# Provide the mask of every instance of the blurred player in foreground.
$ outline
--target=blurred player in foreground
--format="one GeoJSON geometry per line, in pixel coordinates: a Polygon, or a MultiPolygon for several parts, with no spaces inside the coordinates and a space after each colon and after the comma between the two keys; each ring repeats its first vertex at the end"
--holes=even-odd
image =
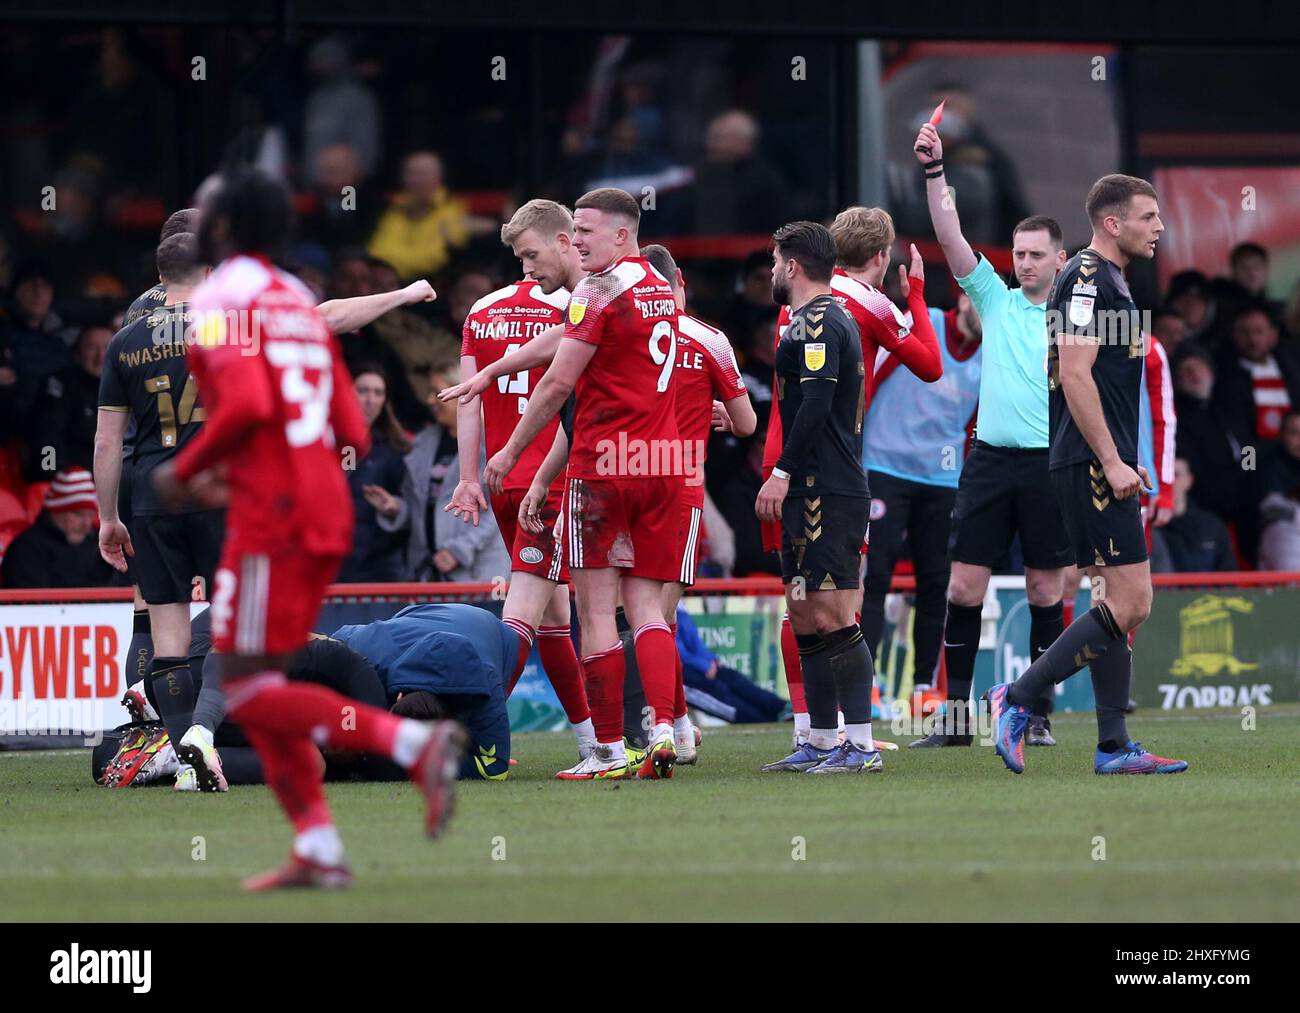
{"type": "Polygon", "coordinates": [[[1093,608],[1073,622],[1017,681],[994,686],[987,694],[996,750],[1010,771],[1023,773],[1025,733],[1033,700],[1086,665],[1091,669],[1099,734],[1093,769],[1099,774],[1177,773],[1187,769],[1187,762],[1158,757],[1129,739],[1126,723],[1133,661],[1126,635],[1144,621],[1151,610],[1152,586],[1140,500],[1142,489],[1151,487],[1146,469],[1138,463],[1139,406],[1146,336],[1122,270],[1134,259],[1151,259],[1163,229],[1154,188],[1146,180],[1118,174],[1098,179],[1088,194],[1085,207],[1094,231],[1090,245],[1072,258],[1058,275],[1047,304],[1051,478],[1077,565],[1087,573],[1095,591],[1093,608]]]}
{"type": "MultiPolygon", "coordinates": [[[[351,545],[352,507],[340,460],[340,446],[351,446],[360,457],[368,450],[369,435],[333,337],[304,285],[274,267],[270,259],[289,235],[293,216],[289,195],[281,183],[254,169],[228,173],[201,209],[199,238],[203,260],[220,265],[192,297],[199,335],[190,355],[208,413],[207,427],[176,459],[155,471],[155,487],[163,501],[176,504],[222,480],[213,473],[221,465],[230,488],[226,539],[212,597],[213,643],[230,710],[259,754],[269,783],[297,832],[288,865],[244,883],[250,891],[289,886],[347,887],[353,879],[322,790],[314,744],[387,756],[408,770],[427,798],[426,833],[437,837],[449,815],[459,750],[453,723],[426,724],[355,704],[322,687],[290,683],[283,676],[288,657],[306,642],[325,590],[351,545]]],[[[208,765],[204,750],[195,748],[180,756],[202,777],[208,765]]]]}

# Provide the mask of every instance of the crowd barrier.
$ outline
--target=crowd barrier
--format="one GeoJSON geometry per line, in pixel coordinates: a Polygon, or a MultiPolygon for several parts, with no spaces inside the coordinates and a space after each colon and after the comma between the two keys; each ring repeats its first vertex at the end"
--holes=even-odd
{"type": "MultiPolygon", "coordinates": [[[[1300,573],[1156,574],[1153,612],[1135,639],[1134,697],[1142,707],[1185,712],[1211,708],[1263,706],[1300,700],[1300,573]]],[[[120,705],[132,628],[131,593],[127,588],[0,590],[0,748],[28,744],[48,736],[93,736],[128,720],[120,705]]],[[[784,604],[780,582],[770,577],[701,580],[684,601],[708,646],[729,666],[782,694],[786,693],[779,641],[784,604]]],[[[331,586],[316,628],[328,633],[345,624],[386,618],[413,601],[467,601],[499,612],[507,588],[505,582],[481,584],[344,584],[331,586]]],[[[994,577],[986,600],[974,691],[1019,675],[1029,665],[1029,618],[1022,577],[994,577]]],[[[913,683],[911,577],[899,577],[887,597],[885,631],[877,655],[877,676],[887,712],[907,700],[913,683]]],[[[534,654],[511,700],[511,722],[517,730],[560,729],[567,724],[534,654]]],[[[1058,710],[1087,710],[1093,707],[1090,680],[1079,677],[1058,688],[1058,710]]],[[[1086,581],[1075,599],[1076,615],[1090,606],[1086,581]]]]}

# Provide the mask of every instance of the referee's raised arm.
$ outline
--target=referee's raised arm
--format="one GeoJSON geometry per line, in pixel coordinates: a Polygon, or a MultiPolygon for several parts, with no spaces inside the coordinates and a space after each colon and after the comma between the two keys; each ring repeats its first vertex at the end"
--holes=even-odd
{"type": "Polygon", "coordinates": [[[944,173],[942,144],[935,126],[927,123],[922,126],[914,146],[914,152],[925,170],[928,209],[936,235],[954,277],[963,278],[971,274],[977,266],[976,255],[962,233],[956,205],[947,186],[944,173]]]}

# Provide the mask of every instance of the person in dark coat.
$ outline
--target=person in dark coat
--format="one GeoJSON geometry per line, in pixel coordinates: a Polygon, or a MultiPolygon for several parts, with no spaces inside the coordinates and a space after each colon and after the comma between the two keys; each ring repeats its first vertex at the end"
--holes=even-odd
{"type": "Polygon", "coordinates": [[[388,400],[388,384],[383,368],[371,362],[359,365],[354,377],[354,386],[364,415],[371,426],[372,450],[347,475],[354,505],[355,521],[352,552],[342,565],[338,578],[340,583],[391,582],[405,580],[406,537],[400,533],[384,530],[377,522],[377,514],[395,515],[400,506],[399,499],[405,474],[404,455],[410,451],[410,441],[396,419],[388,400]]]}

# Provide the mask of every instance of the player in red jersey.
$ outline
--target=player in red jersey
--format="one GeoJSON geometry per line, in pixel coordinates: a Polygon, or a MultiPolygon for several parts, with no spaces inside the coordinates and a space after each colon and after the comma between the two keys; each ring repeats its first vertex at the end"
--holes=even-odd
{"type": "Polygon", "coordinates": [[[484,470],[485,485],[494,492],[528,446],[557,413],[571,392],[575,395],[574,436],[570,450],[564,512],[567,559],[576,588],[588,689],[599,745],[588,759],[557,776],[567,779],[623,778],[631,773],[622,738],[622,690],[625,668],[615,617],[619,596],[635,632],[635,649],[650,716],[650,749],[637,774],[649,778],[671,778],[676,759],[672,731],[676,649],[662,610],[663,587],[681,573],[679,514],[685,478],[672,381],[675,362],[677,309],[669,284],[639,254],[637,236],[641,209],[625,191],[608,188],[588,192],[575,204],[575,247],[588,274],[572,291],[562,341],[512,437],[484,470]]]}
{"type": "MultiPolygon", "coordinates": [[[[832,295],[850,314],[859,328],[866,374],[863,408],[864,416],[870,407],[874,365],[887,354],[895,357],[924,382],[934,382],[941,376],[942,367],[938,344],[925,303],[923,265],[919,252],[912,246],[910,270],[900,265],[901,289],[906,293],[908,315],[901,313],[881,290],[889,264],[895,233],[892,217],[882,208],[849,207],[837,215],[830,228],[839,261],[831,280],[832,295]]],[[[802,675],[795,638],[787,616],[782,629],[782,657],[795,716],[795,746],[799,746],[808,734],[809,718],[803,696],[802,675]]],[[[762,469],[765,481],[780,454],[784,440],[775,398],[766,436],[762,469]]],[[[763,545],[769,551],[780,550],[780,524],[763,524],[763,545]]],[[[781,309],[776,336],[778,345],[790,318],[788,306],[781,309]]]]}
{"type": "MultiPolygon", "coordinates": [[[[663,609],[675,641],[677,607],[686,588],[694,584],[704,503],[704,470],[710,426],[744,437],[753,433],[758,422],[727,334],[686,313],[685,280],[672,255],[664,246],[655,244],[642,248],[642,255],[670,284],[679,311],[677,323],[677,360],[673,375],[678,429],[690,467],[682,506],[683,550],[679,577],[665,586],[663,609]]],[[[676,687],[673,717],[674,744],[678,764],[693,764],[697,758],[694,730],[687,715],[680,653],[676,658],[676,687]]]]}
{"type": "MultiPolygon", "coordinates": [[[[553,533],[563,499],[564,478],[557,476],[539,509],[538,526],[519,524],[520,505],[554,440],[560,423],[557,417],[545,425],[504,479],[502,491],[492,496],[492,511],[511,557],[511,580],[503,608],[503,620],[521,636],[518,664],[508,686],[512,690],[536,638],[542,663],[578,739],[579,759],[584,760],[597,745],[582,673],[571,639],[567,567],[563,559],[563,540],[553,533]]],[[[488,294],[473,306],[463,325],[461,376],[465,381],[554,328],[558,333],[569,298],[568,284],[576,284],[583,272],[577,252],[570,244],[574,225],[568,209],[550,200],[532,200],[522,206],[501,230],[502,241],[522,259],[529,277],[488,294]]],[[[489,457],[503,448],[523,415],[544,368],[536,367],[502,375],[479,394],[459,403],[460,480],[446,509],[474,524],[487,504],[478,478],[483,433],[489,457]]]]}
{"type": "MultiPolygon", "coordinates": [[[[297,831],[289,864],[243,884],[252,891],[288,886],[347,886],[352,877],[321,788],[318,746],[387,756],[408,769],[427,797],[426,832],[436,837],[449,815],[459,751],[459,734],[453,723],[424,724],[361,705],[320,686],[285,680],[287,658],[307,641],[325,590],[350,546],[353,518],[350,498],[340,463],[340,445],[363,457],[369,448],[368,432],[333,337],[304,285],[274,267],[268,258],[291,231],[292,209],[287,189],[264,172],[244,169],[226,175],[201,208],[199,242],[206,260],[221,264],[193,294],[197,339],[189,353],[207,414],[207,424],[173,461],[155,471],[155,488],[167,503],[215,494],[225,483],[229,502],[222,560],[215,577],[211,611],[215,669],[226,690],[230,716],[240,724],[261,758],[266,778],[297,831]]],[[[202,764],[198,754],[185,761],[202,764]]]]}

